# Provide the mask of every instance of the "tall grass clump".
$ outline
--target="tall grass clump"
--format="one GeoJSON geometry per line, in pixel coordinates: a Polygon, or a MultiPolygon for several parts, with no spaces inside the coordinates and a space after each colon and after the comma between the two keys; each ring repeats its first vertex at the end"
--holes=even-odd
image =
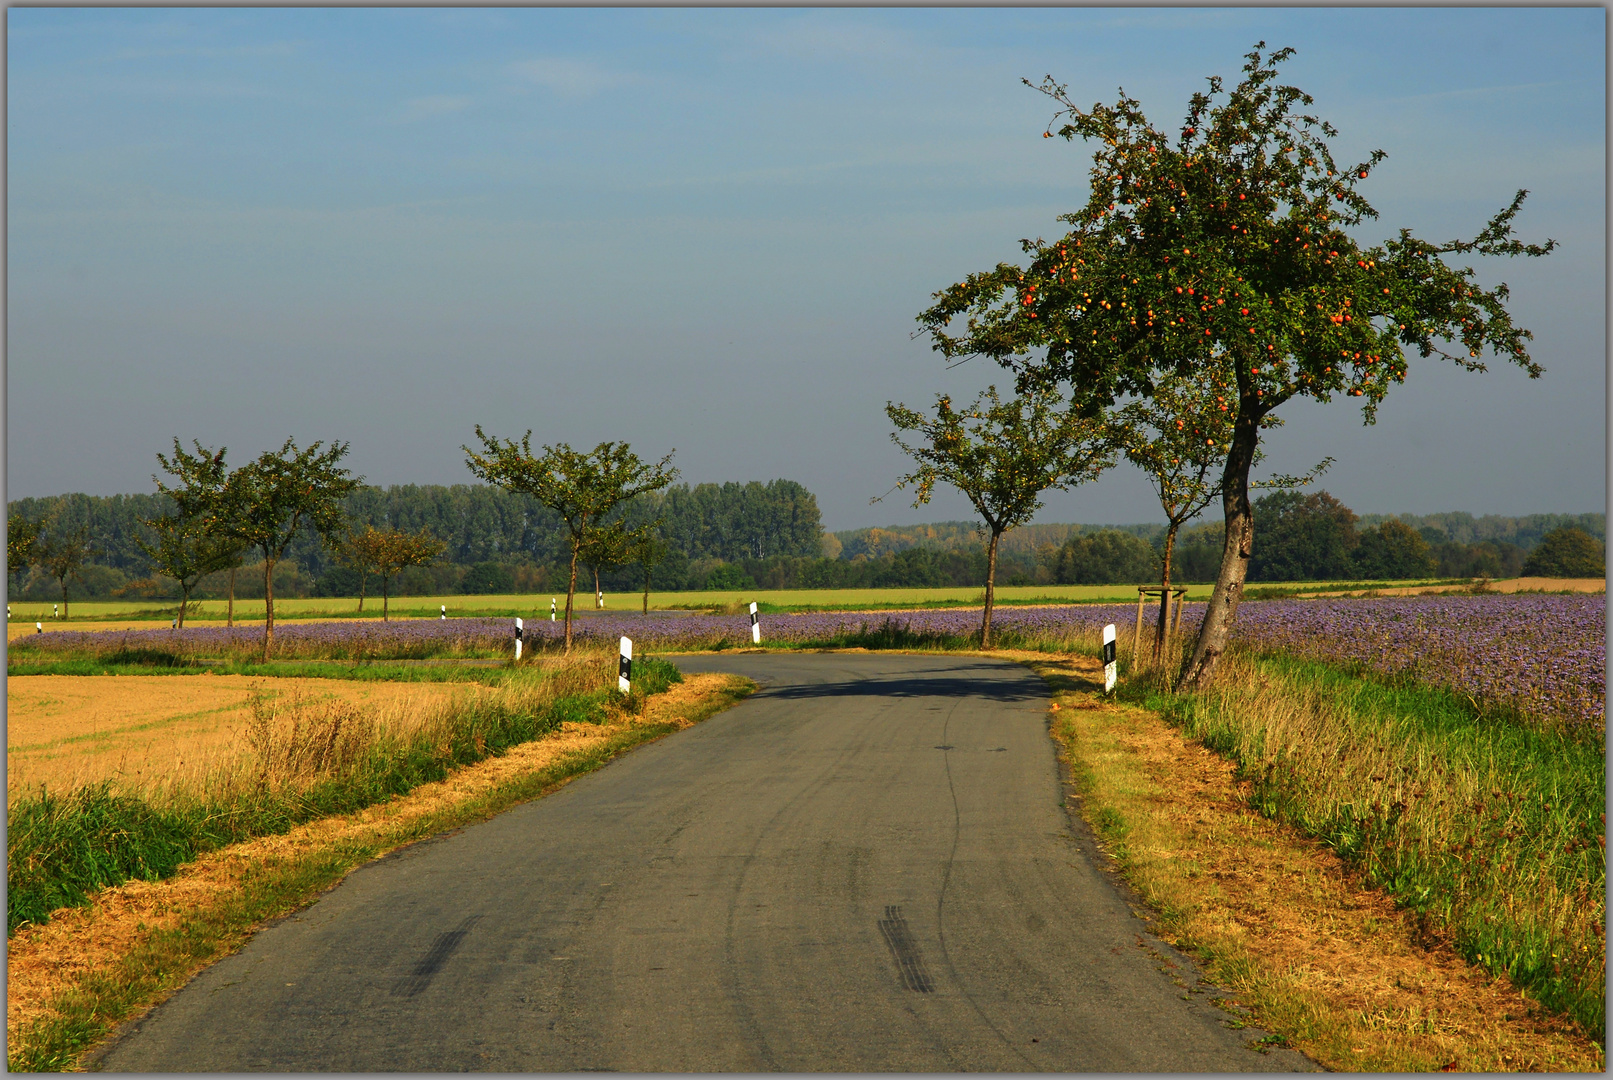
{"type": "Polygon", "coordinates": [[[1468,961],[1508,977],[1547,1008],[1572,1016],[1593,1038],[1602,1039],[1605,1021],[1605,742],[1601,730],[1538,721],[1513,709],[1490,708],[1452,690],[1363,674],[1327,663],[1281,655],[1234,651],[1225,656],[1213,687],[1201,693],[1176,695],[1165,689],[1181,660],[1178,652],[1136,673],[1123,692],[1238,764],[1255,808],[1321,839],[1413,916],[1414,927],[1431,938],[1446,938],[1468,961]]]}
{"type": "Polygon", "coordinates": [[[277,834],[321,817],[355,811],[447,777],[451,771],[545,735],[566,722],[602,723],[615,714],[637,714],[647,698],[682,680],[674,665],[650,657],[635,661],[632,696],[617,692],[615,654],[590,651],[530,666],[505,685],[445,702],[413,725],[387,725],[344,702],[258,695],[243,734],[244,752],[199,779],[170,778],[165,786],[128,787],[109,781],[59,792],[43,790],[18,796],[8,805],[8,937],[22,925],[44,923],[57,908],[86,904],[95,891],[134,879],[161,880],[200,854],[251,837],[277,834]]]}

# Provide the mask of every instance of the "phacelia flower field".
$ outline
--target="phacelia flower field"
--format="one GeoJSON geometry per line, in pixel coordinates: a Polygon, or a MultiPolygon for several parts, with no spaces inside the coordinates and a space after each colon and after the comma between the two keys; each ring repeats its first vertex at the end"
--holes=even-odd
{"type": "MultiPolygon", "coordinates": [[[[1362,665],[1386,675],[1402,676],[1578,724],[1605,726],[1606,598],[1598,595],[1501,595],[1245,602],[1239,609],[1233,639],[1259,651],[1280,651],[1306,658],[1362,665]]],[[[445,620],[290,622],[276,627],[276,656],[370,658],[497,654],[513,646],[512,619],[451,619],[445,620]]],[[[57,631],[13,641],[13,653],[104,653],[114,649],[153,649],[199,656],[249,655],[262,646],[261,626],[87,632],[57,631]]],[[[901,612],[826,612],[762,616],[764,642],[795,644],[826,642],[891,626],[911,634],[963,639],[979,630],[977,608],[901,612]]],[[[642,649],[667,650],[749,646],[750,627],[748,615],[622,614],[591,614],[573,623],[576,639],[609,644],[626,635],[642,649]]],[[[1123,655],[1135,622],[1134,605],[1074,605],[1057,607],[999,609],[993,623],[1011,642],[1052,643],[1092,634],[1111,621],[1119,626],[1123,655]]],[[[528,619],[523,633],[529,648],[561,639],[562,624],[528,619]]],[[[1184,634],[1196,633],[1204,605],[1191,603],[1183,613],[1184,634]]]]}

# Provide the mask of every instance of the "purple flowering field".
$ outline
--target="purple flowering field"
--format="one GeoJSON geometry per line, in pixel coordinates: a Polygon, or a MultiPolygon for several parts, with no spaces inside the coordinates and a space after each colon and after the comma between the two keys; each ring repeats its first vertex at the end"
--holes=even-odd
{"type": "MultiPolygon", "coordinates": [[[[1605,725],[1606,597],[1595,595],[1427,596],[1423,597],[1260,601],[1240,606],[1233,639],[1260,650],[1274,650],[1325,661],[1358,662],[1386,674],[1403,674],[1485,700],[1503,702],[1579,724],[1605,725]]],[[[496,655],[512,647],[513,620],[487,619],[291,622],[276,627],[275,654],[286,659],[316,656],[375,658],[442,655],[496,655]]],[[[199,656],[250,655],[262,645],[262,627],[207,627],[120,631],[55,631],[12,642],[12,652],[103,652],[120,648],[151,648],[199,656]]],[[[664,650],[747,646],[750,640],[748,615],[614,614],[587,615],[574,623],[574,635],[583,642],[611,643],[625,635],[643,647],[664,650]]],[[[887,621],[911,632],[966,637],[978,630],[978,609],[939,609],[902,612],[820,612],[761,616],[764,642],[805,643],[882,627],[887,621]]],[[[1123,654],[1135,621],[1135,605],[1075,605],[1058,607],[998,609],[995,627],[1033,640],[1056,641],[1096,632],[1108,621],[1119,625],[1123,654]]],[[[540,618],[525,623],[528,648],[561,638],[563,626],[540,618]]],[[[1183,612],[1184,632],[1191,636],[1202,618],[1203,604],[1189,604],[1183,612]]]]}
{"type": "Polygon", "coordinates": [[[1269,601],[1242,605],[1237,615],[1234,637],[1252,646],[1327,661],[1358,662],[1385,674],[1404,675],[1468,695],[1581,724],[1605,727],[1606,599],[1603,595],[1513,595],[1495,596],[1448,595],[1395,598],[1269,601]]]}

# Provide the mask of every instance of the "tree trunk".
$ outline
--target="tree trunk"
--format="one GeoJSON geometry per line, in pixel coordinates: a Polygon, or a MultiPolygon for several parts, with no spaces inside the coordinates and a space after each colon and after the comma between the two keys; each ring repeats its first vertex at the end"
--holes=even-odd
{"type": "Polygon", "coordinates": [[[273,609],[272,580],[273,561],[266,555],[264,564],[266,612],[265,635],[262,659],[264,663],[269,660],[272,644],[274,614],[273,609]]]}
{"type": "Polygon", "coordinates": [[[572,643],[572,621],[575,585],[577,573],[577,545],[573,543],[565,615],[564,640],[564,652],[569,654],[572,643]]]}
{"type": "Polygon", "coordinates": [[[234,566],[230,567],[229,582],[229,598],[227,612],[227,627],[233,627],[233,605],[235,594],[235,578],[238,567],[234,566]]]}
{"type": "Polygon", "coordinates": [[[184,582],[181,581],[182,594],[181,603],[178,611],[177,620],[177,627],[183,629],[188,601],[189,592],[189,588],[185,587],[184,582]]]}
{"type": "Polygon", "coordinates": [[[389,620],[389,587],[390,575],[383,575],[383,623],[389,620]]]}
{"type": "Polygon", "coordinates": [[[1254,395],[1244,391],[1224,474],[1223,499],[1225,534],[1222,564],[1190,662],[1177,682],[1176,691],[1195,690],[1205,687],[1226,647],[1232,623],[1242,596],[1252,550],[1253,534],[1252,508],[1248,496],[1248,479],[1258,441],[1258,431],[1261,414],[1251,400],[1254,395]]]}
{"type": "Polygon", "coordinates": [[[645,582],[642,613],[647,615],[648,607],[648,596],[650,591],[652,568],[650,565],[646,564],[645,582]]]}
{"type": "Polygon", "coordinates": [[[367,574],[364,568],[360,566],[361,587],[358,608],[358,612],[362,614],[364,603],[366,598],[367,574]]]}
{"type": "Polygon", "coordinates": [[[1160,611],[1156,628],[1154,656],[1157,661],[1163,651],[1167,631],[1171,581],[1170,579],[1171,563],[1174,541],[1181,522],[1172,521],[1168,528],[1162,564],[1162,591],[1160,611]]]}
{"type": "Polygon", "coordinates": [[[68,618],[68,600],[66,580],[66,575],[59,579],[62,597],[62,614],[61,618],[64,620],[68,618]]]}
{"type": "Polygon", "coordinates": [[[596,610],[602,607],[602,597],[599,585],[599,567],[596,565],[592,567],[594,583],[595,605],[596,610]]]}
{"type": "Polygon", "coordinates": [[[981,639],[981,649],[991,649],[991,625],[994,601],[994,580],[997,558],[998,542],[1002,531],[994,529],[988,547],[988,562],[981,639]]]}

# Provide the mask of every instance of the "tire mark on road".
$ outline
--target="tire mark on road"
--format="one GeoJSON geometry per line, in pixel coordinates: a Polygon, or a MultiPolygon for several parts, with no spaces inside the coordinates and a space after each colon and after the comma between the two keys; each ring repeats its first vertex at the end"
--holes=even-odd
{"type": "Polygon", "coordinates": [[[409,975],[396,983],[393,990],[394,996],[415,997],[428,986],[432,978],[459,947],[469,932],[482,917],[478,914],[468,917],[454,930],[439,934],[426,954],[416,965],[409,975]]]}
{"type": "Polygon", "coordinates": [[[878,926],[896,962],[904,984],[910,990],[922,993],[934,992],[934,984],[925,964],[917,942],[912,935],[899,905],[888,905],[885,909],[885,918],[878,921],[878,926]]]}

